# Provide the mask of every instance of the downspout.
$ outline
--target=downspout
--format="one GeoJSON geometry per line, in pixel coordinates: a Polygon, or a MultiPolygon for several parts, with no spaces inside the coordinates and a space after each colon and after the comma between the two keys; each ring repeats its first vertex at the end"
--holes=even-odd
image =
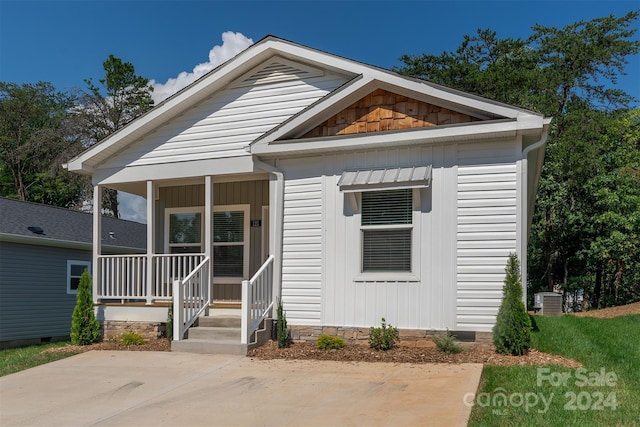
{"type": "Polygon", "coordinates": [[[274,265],[274,275],[273,298],[274,306],[272,310],[275,312],[276,304],[277,299],[281,299],[282,281],[283,240],[284,186],[284,173],[279,169],[262,161],[253,156],[254,165],[260,169],[272,173],[276,178],[276,187],[274,215],[270,215],[274,222],[274,239],[273,246],[275,251],[274,255],[276,259],[274,265]]]}
{"type": "Polygon", "coordinates": [[[528,157],[529,153],[542,147],[546,144],[548,138],[549,126],[552,118],[543,118],[543,131],[539,140],[525,148],[522,152],[521,161],[522,159],[522,182],[523,190],[521,193],[526,197],[522,197],[521,207],[524,219],[524,223],[521,232],[521,238],[520,249],[521,255],[520,259],[521,275],[521,284],[523,297],[523,302],[526,308],[527,306],[527,245],[530,233],[528,208],[529,200],[529,195],[527,191],[528,187],[528,157]]]}

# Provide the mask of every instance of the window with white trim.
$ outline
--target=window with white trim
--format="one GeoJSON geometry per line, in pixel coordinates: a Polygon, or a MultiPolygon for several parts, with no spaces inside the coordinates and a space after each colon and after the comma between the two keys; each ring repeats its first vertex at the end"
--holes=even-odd
{"type": "Polygon", "coordinates": [[[190,208],[169,208],[165,210],[166,214],[165,219],[165,242],[166,252],[171,254],[190,253],[203,253],[203,209],[198,207],[192,207],[190,208]]]}
{"type": "Polygon", "coordinates": [[[82,274],[86,270],[91,274],[91,262],[87,261],[67,260],[67,294],[76,294],[80,281],[82,274]]]}
{"type": "Polygon", "coordinates": [[[361,192],[361,246],[362,250],[361,273],[393,272],[412,272],[413,201],[411,187],[405,189],[361,192]]]}
{"type": "Polygon", "coordinates": [[[227,206],[215,206],[213,216],[213,253],[213,270],[214,282],[233,282],[248,279],[249,269],[250,205],[231,205],[227,206]]]}

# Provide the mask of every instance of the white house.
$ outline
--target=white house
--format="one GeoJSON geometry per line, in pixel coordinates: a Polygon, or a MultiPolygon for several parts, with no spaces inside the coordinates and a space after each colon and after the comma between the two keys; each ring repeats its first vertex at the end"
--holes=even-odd
{"type": "Polygon", "coordinates": [[[506,260],[510,252],[517,253],[526,272],[526,247],[550,119],[539,114],[402,75],[268,36],[68,163],[68,170],[92,176],[96,202],[103,186],[139,195],[147,199],[147,255],[105,256],[100,251],[100,216],[94,217],[94,296],[106,321],[155,322],[166,319],[167,303],[173,294],[180,339],[193,317],[229,301],[241,305],[243,314],[242,342],[246,342],[262,317],[269,316],[275,298],[281,298],[289,325],[296,331],[311,331],[312,336],[328,328],[356,329],[379,325],[382,317],[401,330],[491,332],[501,299],[506,260]]]}

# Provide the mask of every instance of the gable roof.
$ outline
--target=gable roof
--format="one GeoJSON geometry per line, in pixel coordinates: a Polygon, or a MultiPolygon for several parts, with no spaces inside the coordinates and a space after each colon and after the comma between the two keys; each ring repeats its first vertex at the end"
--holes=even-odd
{"type": "MultiPolygon", "coordinates": [[[[72,171],[90,174],[103,162],[153,130],[219,91],[230,85],[238,86],[277,81],[288,76],[310,76],[322,69],[343,75],[348,79],[346,83],[254,140],[246,149],[252,154],[265,154],[287,148],[282,144],[271,143],[299,137],[335,114],[362,98],[379,89],[435,105],[490,122],[510,121],[510,126],[501,125],[487,128],[485,135],[493,131],[501,132],[543,128],[544,117],[532,112],[415,78],[410,77],[311,48],[272,36],[267,36],[161,103],[145,114],[69,161],[66,167],[72,171]]],[[[438,132],[431,132],[418,138],[438,137],[438,132]]],[[[462,137],[468,137],[469,131],[461,131],[462,137]]],[[[457,131],[443,133],[450,136],[457,131]]]]}
{"type": "MultiPolygon", "coordinates": [[[[0,196],[0,241],[9,241],[48,246],[73,247],[91,250],[92,244],[93,214],[53,206],[4,198],[0,196]]],[[[112,251],[132,250],[137,252],[144,251],[146,244],[146,225],[140,223],[108,217],[102,217],[102,240],[104,249],[112,251]]]]}

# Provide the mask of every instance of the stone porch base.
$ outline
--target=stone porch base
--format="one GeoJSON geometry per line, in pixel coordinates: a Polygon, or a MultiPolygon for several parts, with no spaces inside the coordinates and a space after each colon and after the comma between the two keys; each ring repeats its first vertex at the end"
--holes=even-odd
{"type": "Polygon", "coordinates": [[[139,334],[147,340],[154,340],[166,336],[166,323],[162,322],[127,321],[104,320],[100,323],[103,340],[107,340],[118,337],[124,333],[129,332],[135,332],[139,334]]]}

